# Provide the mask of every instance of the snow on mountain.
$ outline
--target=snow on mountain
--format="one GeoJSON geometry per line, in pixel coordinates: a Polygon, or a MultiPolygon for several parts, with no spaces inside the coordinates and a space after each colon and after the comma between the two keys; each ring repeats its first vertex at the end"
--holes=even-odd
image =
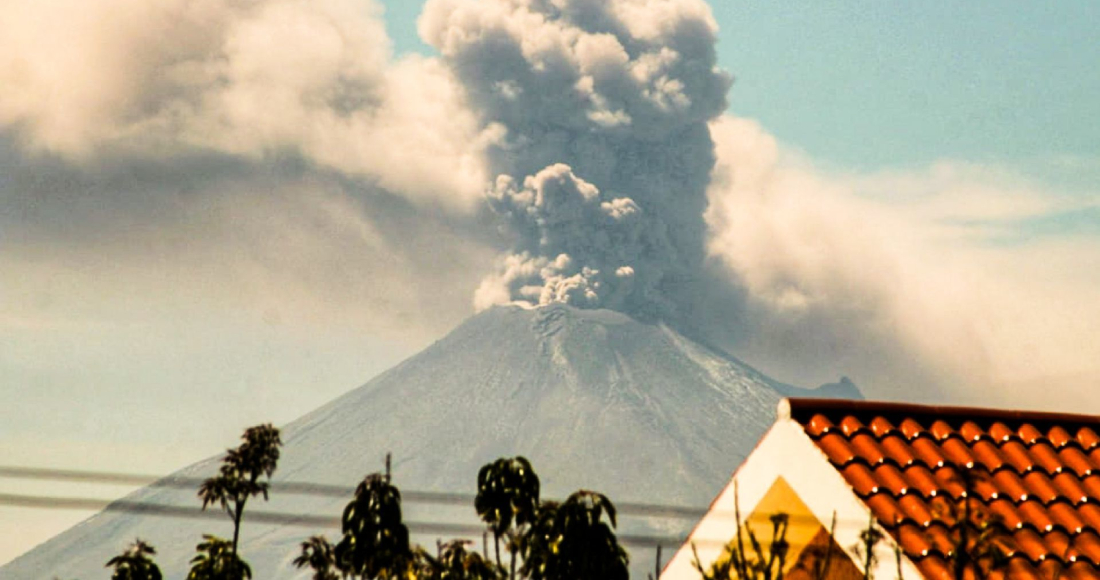
{"type": "MultiPolygon", "coordinates": [[[[640,323],[620,313],[556,305],[535,309],[498,307],[476,315],[430,347],[360,387],[285,426],[283,449],[271,502],[250,504],[254,510],[336,517],[350,498],[279,493],[279,482],[310,482],[354,487],[367,473],[381,470],[384,453],[392,451],[394,481],[404,489],[474,494],[477,468],[498,457],[522,454],[531,459],[543,482],[545,497],[562,497],[581,487],[607,493],[613,501],[705,507],[773,420],[778,399],[791,395],[859,397],[858,390],[847,380],[812,391],[775,382],[736,359],[694,341],[664,325],[640,323]]],[[[0,577],[13,580],[53,578],[107,579],[104,562],[138,536],[156,545],[166,578],[183,578],[194,547],[203,532],[231,535],[229,520],[194,520],[105,510],[0,568],[0,577]]],[[[338,529],[250,521],[246,510],[241,550],[259,580],[305,577],[290,566],[299,541],[317,532],[336,538],[338,529]]],[[[478,524],[472,507],[406,503],[407,520],[478,524]]],[[[194,490],[151,485],[124,499],[195,508],[199,505],[194,490]]],[[[627,533],[678,535],[688,532],[694,521],[624,518],[621,527],[627,533]]],[[[170,476],[200,478],[213,474],[220,458],[207,459],[170,476]]],[[[652,552],[635,549],[632,570],[636,576],[652,569],[652,552]]],[[[436,537],[414,538],[430,546],[436,537]]]]}

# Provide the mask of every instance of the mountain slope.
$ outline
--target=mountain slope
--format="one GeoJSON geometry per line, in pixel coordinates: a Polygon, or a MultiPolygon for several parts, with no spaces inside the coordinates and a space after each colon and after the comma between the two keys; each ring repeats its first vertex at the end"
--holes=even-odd
{"type": "MultiPolygon", "coordinates": [[[[813,392],[774,382],[745,364],[690,340],[665,326],[644,324],[612,311],[582,311],[561,305],[535,309],[497,308],[476,316],[421,353],[285,427],[283,455],[275,479],[353,486],[368,472],[379,470],[385,452],[393,452],[395,483],[407,489],[474,493],[477,468],[498,457],[522,454],[530,458],[542,478],[545,496],[561,497],[578,488],[599,489],[615,501],[706,506],[772,421],[775,407],[781,396],[803,394],[859,395],[848,381],[813,392]]],[[[182,577],[190,552],[203,530],[228,535],[228,521],[197,521],[104,511],[0,568],[0,577],[12,579],[62,577],[107,578],[103,563],[137,535],[157,546],[166,577],[182,577]]],[[[321,529],[299,526],[276,526],[250,522],[246,511],[242,550],[259,579],[296,577],[289,563],[299,541],[321,529]]],[[[252,509],[337,516],[349,498],[275,494],[269,504],[254,504],[252,509]]],[[[408,505],[408,520],[476,523],[472,508],[408,505]]],[[[150,486],[131,495],[127,500],[197,507],[194,491],[150,486]]],[[[681,534],[695,522],[624,521],[625,530],[681,534]]],[[[216,469],[217,457],[178,472],[181,477],[206,477],[216,469]]],[[[637,554],[635,570],[651,569],[651,556],[637,554]]]]}

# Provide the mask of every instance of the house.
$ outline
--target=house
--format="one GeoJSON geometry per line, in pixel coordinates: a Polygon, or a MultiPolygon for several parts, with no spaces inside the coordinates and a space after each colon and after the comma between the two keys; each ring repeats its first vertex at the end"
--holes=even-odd
{"type": "Polygon", "coordinates": [[[746,530],[753,530],[766,554],[772,539],[775,513],[786,514],[784,575],[788,580],[861,579],[867,562],[860,535],[871,527],[885,532],[872,550],[871,576],[877,580],[953,580],[959,572],[965,579],[1079,580],[1100,578],[1100,417],[842,400],[784,399],[779,406],[777,419],[660,575],[661,580],[699,580],[695,560],[708,569],[736,535],[740,518],[746,555],[753,556],[746,530]],[[959,525],[968,518],[972,526],[959,525]]]}

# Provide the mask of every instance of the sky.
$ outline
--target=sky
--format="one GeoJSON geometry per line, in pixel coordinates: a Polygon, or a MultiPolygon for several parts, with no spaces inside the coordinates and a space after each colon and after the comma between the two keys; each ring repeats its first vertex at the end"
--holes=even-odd
{"type": "MultiPolygon", "coordinates": [[[[510,0],[412,2],[393,0],[266,0],[256,3],[110,0],[91,8],[71,0],[13,1],[0,21],[0,86],[0,143],[0,427],[0,464],[161,474],[222,450],[249,424],[289,421],[415,353],[477,310],[502,301],[560,299],[675,318],[777,379],[811,387],[848,375],[871,396],[1083,411],[1100,404],[1100,347],[1094,337],[1100,318],[1100,74],[1096,3],[971,2],[958,6],[723,2],[707,6],[694,0],[615,0],[626,57],[603,36],[533,19],[510,0]],[[654,252],[585,253],[604,234],[642,242],[654,252]],[[523,39],[524,61],[474,34],[505,31],[523,39]],[[553,208],[532,201],[556,195],[583,217],[555,230],[553,208]],[[563,88],[585,106],[560,110],[538,96],[563,88]],[[612,169],[637,156],[650,160],[636,176],[612,169]],[[561,248],[569,248],[574,264],[554,262],[561,248]],[[666,225],[668,240],[644,237],[666,225]]],[[[0,563],[89,515],[0,508],[0,563]]],[[[126,489],[53,486],[50,493],[113,498],[126,489]]],[[[43,490],[15,480],[0,480],[0,494],[43,490]]]]}

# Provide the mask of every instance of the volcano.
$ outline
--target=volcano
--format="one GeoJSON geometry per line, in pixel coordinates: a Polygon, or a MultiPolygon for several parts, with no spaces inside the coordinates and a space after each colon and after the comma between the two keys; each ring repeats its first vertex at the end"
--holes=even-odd
{"type": "MultiPolygon", "coordinates": [[[[473,495],[478,467],[499,457],[525,455],[541,476],[544,496],[560,498],[579,488],[599,490],[618,503],[644,503],[704,508],[772,422],[777,402],[784,396],[859,397],[859,392],[847,379],[811,390],[775,382],[739,360],[660,323],[642,323],[618,312],[554,305],[533,309],[499,306],[476,315],[419,354],[283,428],[284,445],[270,503],[251,502],[250,510],[336,518],[351,495],[307,493],[301,482],[351,488],[370,472],[380,471],[385,453],[393,453],[393,481],[404,490],[473,495]]],[[[139,536],[156,546],[165,577],[182,578],[202,532],[231,536],[228,518],[198,520],[108,508],[0,568],[4,579],[80,578],[87,580],[109,577],[103,563],[139,536]]],[[[251,521],[246,510],[241,549],[258,579],[306,578],[290,564],[302,539],[319,532],[337,538],[339,528],[307,520],[251,521]]],[[[198,508],[195,489],[169,485],[173,481],[207,477],[216,471],[220,456],[189,466],[157,484],[139,490],[119,502],[198,508]]],[[[406,520],[478,527],[472,503],[430,504],[412,502],[406,492],[406,520]]],[[[694,523],[693,518],[623,517],[620,532],[673,537],[685,534],[694,523]]],[[[652,552],[628,546],[632,553],[632,574],[639,578],[652,568],[652,552]]],[[[414,529],[414,539],[428,545],[455,534],[414,529]]]]}

